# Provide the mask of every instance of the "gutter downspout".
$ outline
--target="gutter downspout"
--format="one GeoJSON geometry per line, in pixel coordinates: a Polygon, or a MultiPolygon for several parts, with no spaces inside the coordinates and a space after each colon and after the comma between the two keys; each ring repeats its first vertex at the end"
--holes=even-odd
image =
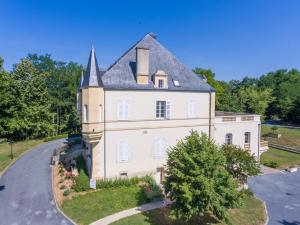
{"type": "Polygon", "coordinates": [[[261,136],[260,138],[261,134],[260,135],[261,131],[261,125],[259,122],[258,127],[258,161],[260,161],[260,140],[261,136]]]}
{"type": "Polygon", "coordinates": [[[211,92],[209,92],[209,139],[211,139],[211,92]]]}
{"type": "Polygon", "coordinates": [[[103,130],[104,134],[104,179],[106,179],[106,103],[105,98],[106,92],[104,89],[104,122],[103,120],[104,124],[104,132],[103,130]]]}

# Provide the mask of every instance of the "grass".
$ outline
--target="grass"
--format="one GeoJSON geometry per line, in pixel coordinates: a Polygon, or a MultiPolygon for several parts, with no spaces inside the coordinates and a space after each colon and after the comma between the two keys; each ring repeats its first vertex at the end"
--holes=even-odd
{"type": "Polygon", "coordinates": [[[266,163],[264,162],[269,162],[273,161],[278,163],[278,167],[279,169],[283,169],[296,164],[300,165],[300,154],[294,153],[289,152],[272,148],[270,148],[270,149],[262,154],[260,159],[262,164],[266,163]]]}
{"type": "Polygon", "coordinates": [[[262,135],[265,139],[271,143],[280,145],[293,147],[300,148],[300,129],[292,128],[284,128],[278,127],[278,129],[276,132],[282,135],[281,137],[277,139],[278,138],[267,137],[265,136],[269,133],[272,133],[273,131],[271,129],[272,126],[264,125],[262,127],[262,135]]]}
{"type": "Polygon", "coordinates": [[[13,160],[11,160],[10,153],[10,145],[6,142],[1,143],[0,146],[0,172],[4,170],[11,162],[16,160],[21,154],[34,147],[44,142],[41,140],[37,139],[39,140],[28,140],[14,143],[13,146],[13,156],[14,156],[13,160]]]}
{"type": "MultiPolygon", "coordinates": [[[[200,223],[195,219],[187,222],[179,220],[174,219],[169,216],[170,212],[170,208],[160,208],[162,209],[157,209],[146,212],[125,218],[115,222],[110,225],[197,225],[202,225],[209,224],[220,225],[224,224],[213,217],[209,215],[202,216],[202,222],[200,223]]],[[[260,225],[264,223],[266,217],[264,207],[261,201],[257,199],[252,196],[246,196],[243,200],[243,204],[240,208],[234,209],[229,210],[229,216],[230,220],[233,225],[241,225],[239,224],[248,225],[260,225]]]]}
{"type": "Polygon", "coordinates": [[[75,196],[69,200],[65,200],[62,205],[61,208],[65,213],[77,223],[83,225],[87,225],[94,221],[117,212],[138,206],[147,202],[147,200],[142,188],[135,185],[128,187],[108,188],[86,193],[86,194],[75,196]]]}

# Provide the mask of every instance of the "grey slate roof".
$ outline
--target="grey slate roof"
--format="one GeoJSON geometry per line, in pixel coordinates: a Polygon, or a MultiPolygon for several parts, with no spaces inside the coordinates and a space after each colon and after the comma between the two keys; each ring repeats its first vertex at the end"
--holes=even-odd
{"type": "Polygon", "coordinates": [[[154,35],[151,33],[145,36],[116,61],[102,76],[102,81],[105,88],[110,89],[154,89],[154,85],[151,78],[149,81],[149,85],[141,85],[137,84],[135,75],[136,73],[136,47],[149,48],[149,74],[152,75],[158,70],[164,70],[168,75],[168,90],[197,91],[201,91],[205,92],[214,91],[214,89],[202,79],[202,76],[197,75],[194,73],[177,59],[157,41],[154,35]],[[180,86],[178,87],[174,86],[173,80],[179,81],[180,86]]]}
{"type": "Polygon", "coordinates": [[[91,48],[88,64],[86,70],[81,87],[81,88],[86,87],[102,87],[103,85],[101,78],[101,74],[98,65],[97,60],[94,49],[92,46],[92,50],[91,48]]]}
{"type": "Polygon", "coordinates": [[[82,89],[81,88],[83,85],[83,81],[84,79],[83,70],[80,77],[80,81],[79,84],[78,89],[82,89]]]}

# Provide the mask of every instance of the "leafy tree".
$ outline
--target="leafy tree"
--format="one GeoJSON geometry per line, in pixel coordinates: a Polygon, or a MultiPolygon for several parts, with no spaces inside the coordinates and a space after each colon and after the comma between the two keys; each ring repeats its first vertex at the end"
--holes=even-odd
{"type": "Polygon", "coordinates": [[[253,113],[257,114],[264,115],[265,112],[270,102],[272,102],[274,99],[271,94],[272,94],[272,90],[268,88],[262,89],[258,89],[254,87],[243,87],[238,91],[239,101],[240,107],[242,108],[244,112],[253,113]]]}
{"type": "Polygon", "coordinates": [[[237,190],[237,183],[225,168],[225,157],[216,145],[204,134],[200,134],[195,131],[191,131],[190,135],[186,137],[169,150],[167,164],[167,174],[165,184],[165,191],[169,198],[174,202],[172,205],[172,212],[179,218],[183,218],[187,220],[194,216],[198,216],[206,212],[212,212],[217,218],[227,220],[227,209],[235,206],[239,201],[239,193],[237,190]]]}
{"type": "Polygon", "coordinates": [[[221,83],[215,79],[215,73],[210,69],[204,69],[197,67],[193,70],[195,74],[204,75],[207,80],[207,84],[208,82],[216,91],[216,102],[217,108],[219,105],[219,96],[223,94],[224,89],[221,83]]]}
{"type": "Polygon", "coordinates": [[[221,150],[225,156],[226,160],[226,168],[227,170],[234,178],[241,179],[246,175],[247,176],[251,176],[256,175],[260,172],[260,168],[258,163],[256,160],[255,156],[250,154],[250,152],[233,145],[221,145],[221,150]]]}

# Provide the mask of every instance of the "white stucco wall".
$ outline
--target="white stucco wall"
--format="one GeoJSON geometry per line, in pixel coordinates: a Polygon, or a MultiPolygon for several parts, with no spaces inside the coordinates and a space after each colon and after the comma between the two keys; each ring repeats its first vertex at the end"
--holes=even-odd
{"type": "Polygon", "coordinates": [[[204,132],[208,134],[209,130],[209,93],[185,92],[171,92],[163,91],[106,91],[105,96],[105,132],[106,138],[105,142],[106,154],[106,177],[116,177],[122,172],[127,172],[128,176],[134,176],[155,173],[157,167],[162,167],[166,161],[166,157],[160,159],[154,158],[154,143],[157,138],[164,138],[168,146],[174,146],[177,141],[188,135],[190,130],[194,129],[200,132],[204,132]],[[171,102],[171,110],[170,119],[159,119],[155,118],[156,102],[160,100],[171,102]],[[117,149],[118,143],[123,140],[128,141],[130,148],[130,158],[129,162],[117,162],[117,149]],[[124,100],[129,101],[129,113],[128,120],[118,121],[117,114],[117,108],[118,102],[124,100]],[[188,112],[188,104],[190,100],[196,101],[197,114],[197,118],[187,118],[188,112]]]}
{"type": "Polygon", "coordinates": [[[236,121],[223,122],[221,117],[216,117],[215,128],[215,139],[216,143],[221,145],[225,143],[225,135],[228,133],[232,133],[233,137],[233,144],[241,147],[244,148],[244,134],[245,132],[249,132],[251,133],[251,137],[250,146],[251,153],[258,157],[259,133],[260,117],[258,116],[254,116],[254,120],[252,121],[241,121],[241,117],[240,116],[236,116],[236,121]]]}
{"type": "MultiPolygon", "coordinates": [[[[152,173],[154,175],[156,168],[163,167],[166,161],[166,155],[162,158],[154,158],[155,140],[158,138],[163,138],[166,142],[168,146],[172,146],[176,145],[177,141],[188,135],[191,128],[187,127],[183,127],[181,128],[170,128],[148,129],[121,131],[110,131],[106,132],[106,145],[107,173],[107,177],[114,177],[118,176],[122,172],[127,172],[129,176],[143,175],[152,173]],[[119,141],[127,141],[129,145],[130,149],[129,160],[128,162],[117,162],[117,148],[119,141]]],[[[202,132],[208,133],[208,126],[203,126],[199,127],[195,127],[192,129],[202,132]]]]}

